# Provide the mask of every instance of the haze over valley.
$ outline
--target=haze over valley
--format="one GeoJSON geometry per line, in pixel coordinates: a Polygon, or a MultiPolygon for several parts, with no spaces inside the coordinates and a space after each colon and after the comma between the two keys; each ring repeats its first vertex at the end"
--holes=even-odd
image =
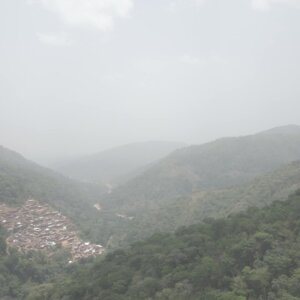
{"type": "Polygon", "coordinates": [[[0,7],[0,300],[300,300],[300,84],[300,5],[298,0],[165,0],[157,1],[135,0],[2,0],[0,7]]]}

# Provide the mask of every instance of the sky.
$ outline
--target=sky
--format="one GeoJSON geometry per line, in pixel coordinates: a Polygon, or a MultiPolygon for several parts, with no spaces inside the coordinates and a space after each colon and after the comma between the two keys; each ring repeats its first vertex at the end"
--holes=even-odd
{"type": "Polygon", "coordinates": [[[43,164],[49,164],[57,160],[95,152],[128,143],[154,140],[173,141],[197,144],[223,137],[244,135],[287,124],[300,124],[300,0],[86,0],[0,0],[0,144],[43,164]]]}

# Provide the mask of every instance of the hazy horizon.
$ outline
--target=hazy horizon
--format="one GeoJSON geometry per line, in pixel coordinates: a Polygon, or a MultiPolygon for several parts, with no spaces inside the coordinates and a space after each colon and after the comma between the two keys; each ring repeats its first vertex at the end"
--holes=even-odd
{"type": "Polygon", "coordinates": [[[2,44],[0,50],[0,144],[40,163],[48,164],[56,160],[90,154],[125,144],[147,141],[169,141],[198,144],[210,141],[221,137],[246,135],[288,124],[299,124],[300,90],[298,80],[300,73],[300,3],[295,0],[165,0],[148,2],[144,0],[91,0],[88,6],[84,0],[43,0],[13,1],[5,0],[0,2],[0,17],[2,44]]]}
{"type": "Polygon", "coordinates": [[[10,148],[5,145],[1,144],[0,145],[11,150],[16,152],[22,155],[27,159],[31,160],[42,165],[49,167],[59,166],[60,164],[64,164],[69,162],[76,161],[79,159],[84,158],[106,152],[107,151],[113,150],[124,147],[137,144],[155,143],[159,142],[164,143],[172,143],[180,145],[181,144],[180,148],[182,147],[186,147],[195,145],[199,145],[215,141],[222,138],[239,137],[251,135],[256,134],[270,130],[282,127],[292,126],[296,126],[300,128],[300,125],[296,124],[284,124],[286,125],[272,127],[270,128],[265,128],[261,130],[250,133],[243,134],[237,135],[232,135],[220,136],[215,138],[209,139],[205,141],[192,143],[188,143],[180,141],[170,141],[156,140],[140,141],[134,142],[115,145],[107,148],[100,149],[92,149],[91,152],[86,152],[75,154],[56,155],[50,153],[50,157],[41,156],[31,157],[30,152],[28,156],[17,149],[10,148]]]}

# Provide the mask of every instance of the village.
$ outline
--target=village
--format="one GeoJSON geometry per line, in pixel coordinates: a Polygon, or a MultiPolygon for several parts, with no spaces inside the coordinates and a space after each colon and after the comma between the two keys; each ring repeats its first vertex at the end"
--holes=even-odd
{"type": "Polygon", "coordinates": [[[85,242],[79,238],[78,233],[75,227],[70,220],[59,212],[54,210],[49,205],[39,203],[38,200],[30,199],[21,207],[16,208],[8,206],[5,204],[0,204],[0,223],[8,231],[7,245],[20,251],[26,252],[32,250],[38,250],[50,252],[58,247],[62,247],[70,251],[72,258],[69,262],[77,261],[83,258],[100,255],[104,252],[104,248],[100,245],[97,245],[89,242],[85,242]]]}

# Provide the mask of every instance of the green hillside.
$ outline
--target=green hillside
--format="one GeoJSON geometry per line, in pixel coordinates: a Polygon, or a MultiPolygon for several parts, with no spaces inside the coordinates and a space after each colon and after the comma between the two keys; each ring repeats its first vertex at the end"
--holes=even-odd
{"type": "Polygon", "coordinates": [[[248,183],[229,188],[206,190],[191,193],[191,194],[171,199],[157,204],[150,201],[133,207],[129,205],[125,205],[110,212],[111,216],[115,210],[120,214],[133,217],[133,219],[123,219],[119,226],[114,226],[110,242],[110,246],[120,243],[131,241],[136,241],[157,231],[165,232],[172,231],[181,226],[185,226],[200,222],[208,218],[221,218],[245,210],[250,206],[262,207],[270,204],[275,201],[286,199],[288,195],[300,188],[300,162],[294,162],[283,167],[268,174],[256,178],[248,183]]]}
{"type": "Polygon", "coordinates": [[[6,250],[6,234],[0,224],[0,300],[18,300],[25,299],[33,287],[43,284],[65,274],[70,268],[67,263],[69,259],[69,253],[63,249],[59,249],[54,252],[52,256],[48,256],[41,252],[33,251],[26,253],[20,253],[13,249],[6,250]]]}
{"type": "Polygon", "coordinates": [[[158,230],[163,231],[173,230],[183,225],[189,225],[210,217],[221,217],[245,209],[250,205],[261,206],[266,205],[275,200],[284,198],[299,187],[300,170],[299,163],[293,161],[300,161],[300,126],[286,126],[266,131],[255,135],[235,138],[225,138],[203,145],[187,147],[176,151],[150,168],[137,177],[117,188],[110,194],[103,197],[100,202],[101,208],[100,219],[109,216],[109,220],[119,220],[119,225],[110,226],[111,235],[107,245],[113,247],[123,242],[134,241],[144,237],[158,230]]]}
{"type": "Polygon", "coordinates": [[[110,206],[115,206],[122,209],[123,205],[132,207],[143,206],[148,202],[152,202],[152,205],[158,205],[161,203],[183,195],[187,195],[200,190],[222,188],[233,186],[245,183],[254,178],[272,171],[286,164],[296,160],[300,160],[300,127],[296,126],[287,126],[254,135],[235,138],[226,138],[202,145],[187,147],[174,152],[166,158],[157,163],[151,168],[129,182],[114,191],[103,204],[110,206]]]}
{"type": "MultiPolygon", "coordinates": [[[[277,202],[264,209],[250,209],[246,212],[228,218],[215,221],[208,221],[204,224],[181,228],[175,234],[156,234],[143,242],[136,243],[127,250],[119,250],[107,255],[105,259],[86,266],[82,266],[64,280],[43,289],[43,299],[51,300],[86,300],[109,300],[139,300],[143,299],[154,300],[289,300],[300,300],[300,258],[299,254],[300,240],[300,191],[285,202],[277,202]]],[[[37,288],[28,299],[33,300],[42,299],[37,288]]]]}
{"type": "Polygon", "coordinates": [[[296,126],[289,126],[275,129],[251,136],[223,139],[203,145],[184,148],[176,151],[127,183],[114,190],[111,194],[107,195],[103,186],[77,182],[33,163],[14,152],[0,147],[0,201],[15,205],[22,203],[31,197],[49,204],[71,218],[85,237],[110,248],[114,248],[143,238],[157,231],[172,231],[181,226],[199,222],[206,218],[218,218],[245,209],[250,205],[261,206],[266,205],[275,200],[284,198],[299,187],[298,181],[300,170],[299,163],[285,165],[295,159],[300,159],[300,129],[296,126]],[[100,203],[100,212],[93,206],[100,203]]]}
{"type": "Polygon", "coordinates": [[[49,204],[54,208],[60,211],[65,215],[71,218],[72,220],[86,237],[103,243],[102,237],[105,236],[105,230],[99,220],[97,210],[92,206],[98,202],[101,195],[104,191],[103,187],[90,185],[76,182],[67,178],[48,169],[41,167],[18,154],[3,147],[0,147],[0,202],[4,202],[10,205],[20,205],[30,198],[32,198],[49,204]]]}
{"type": "MultiPolygon", "coordinates": [[[[245,210],[249,207],[253,206],[258,207],[263,207],[270,204],[275,201],[279,201],[286,198],[300,188],[300,162],[294,162],[268,174],[257,178],[245,184],[235,187],[196,192],[186,197],[180,197],[176,199],[170,204],[160,209],[156,217],[158,227],[164,228],[164,220],[168,220],[168,224],[166,230],[170,230],[179,226],[189,225],[194,222],[198,222],[207,218],[221,218],[245,210]]],[[[141,218],[147,218],[144,214],[141,218]]]]}

